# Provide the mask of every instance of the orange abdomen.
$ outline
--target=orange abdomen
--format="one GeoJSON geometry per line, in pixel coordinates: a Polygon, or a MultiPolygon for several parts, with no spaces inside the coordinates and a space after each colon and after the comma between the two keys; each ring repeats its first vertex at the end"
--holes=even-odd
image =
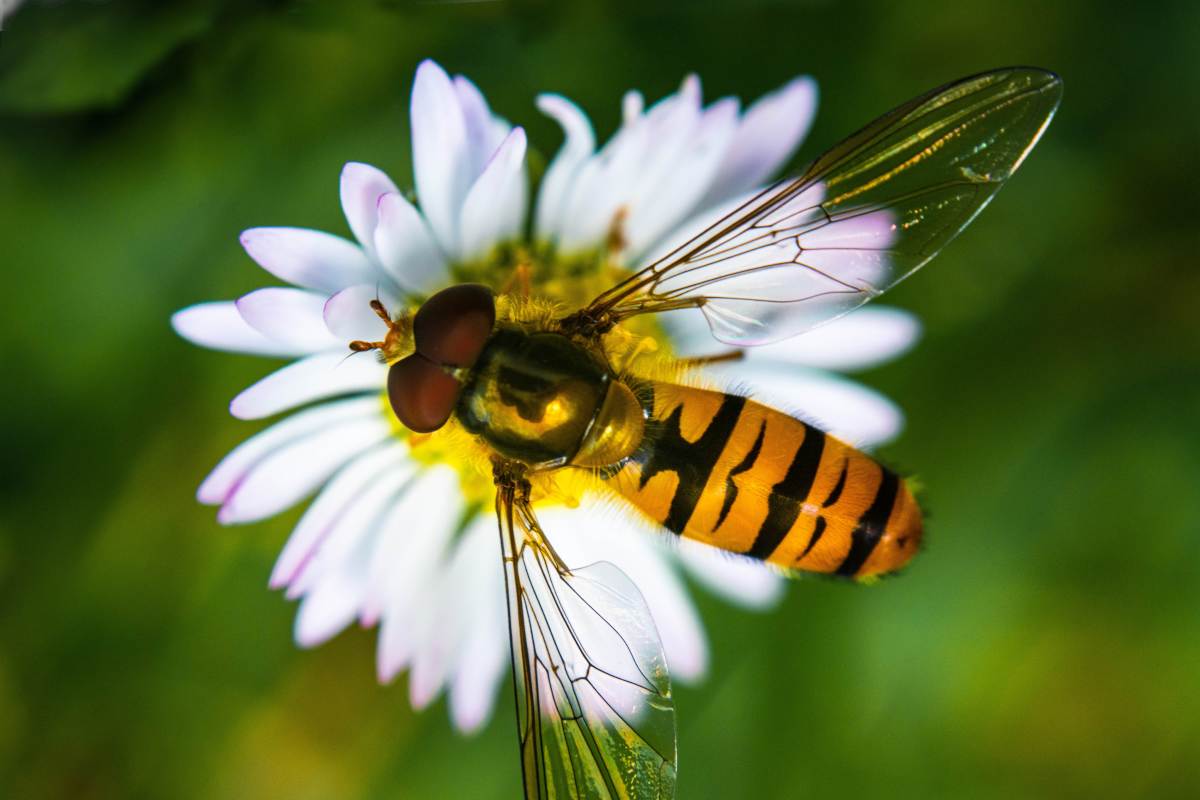
{"type": "Polygon", "coordinates": [[[891,572],[905,565],[916,551],[922,532],[922,513],[904,480],[864,453],[791,416],[736,395],[658,382],[651,384],[653,406],[644,444],[606,483],[654,521],[678,534],[787,568],[861,578],[891,572]]]}

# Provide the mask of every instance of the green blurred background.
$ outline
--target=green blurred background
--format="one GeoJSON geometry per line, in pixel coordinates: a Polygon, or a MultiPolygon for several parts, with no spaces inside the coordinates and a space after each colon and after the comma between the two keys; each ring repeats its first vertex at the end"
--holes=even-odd
{"type": "Polygon", "coordinates": [[[192,497],[196,484],[228,448],[261,426],[228,418],[227,399],[269,368],[262,360],[208,353],[178,340],[167,325],[171,311],[199,300],[232,297],[270,281],[239,249],[236,233],[255,224],[294,224],[345,232],[336,192],[342,162],[367,160],[410,182],[407,98],[417,61],[429,56],[477,81],[499,114],[527,126],[536,149],[552,155],[560,134],[531,104],[537,91],[562,91],[590,112],[602,137],[613,131],[626,87],[661,97],[690,69],[702,73],[707,95],[752,98],[803,71],[819,79],[822,107],[801,160],[903,99],[957,76],[1016,62],[1061,72],[1067,88],[1061,112],[1020,175],[965,236],[889,298],[924,319],[925,341],[905,359],[862,376],[906,409],[909,429],[884,457],[921,478],[932,513],[928,549],[904,577],[868,589],[815,580],[795,584],[776,612],[750,615],[697,592],[713,645],[711,677],[699,687],[678,687],[680,798],[913,797],[1195,797],[1200,789],[1200,248],[1196,224],[1200,123],[1200,4],[1137,3],[742,3],[54,2],[28,1],[0,32],[0,256],[9,292],[0,321],[5,365],[0,531],[0,795],[17,798],[514,798],[520,780],[507,687],[491,726],[469,740],[452,732],[442,702],[422,715],[410,711],[404,678],[385,688],[374,683],[374,633],[355,629],[310,653],[291,644],[293,607],[264,584],[296,513],[248,528],[222,529],[192,497]]]}

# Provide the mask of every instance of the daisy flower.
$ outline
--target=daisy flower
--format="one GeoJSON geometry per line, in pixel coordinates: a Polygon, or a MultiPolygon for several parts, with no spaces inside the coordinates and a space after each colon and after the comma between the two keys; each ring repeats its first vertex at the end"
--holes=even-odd
{"type": "MultiPolygon", "coordinates": [[[[733,200],[765,184],[790,159],[809,127],[816,103],[815,84],[799,77],[742,110],[734,97],[703,104],[699,78],[688,76],[677,91],[647,108],[639,92],[625,94],[621,127],[600,149],[586,114],[563,96],[541,95],[536,106],[562,126],[565,139],[538,186],[531,215],[525,131],[494,115],[475,84],[426,60],[417,70],[411,101],[415,204],[382,170],[350,162],[341,173],[341,202],[353,239],[314,230],[283,227],[250,229],[240,239],[250,257],[285,285],[259,289],[235,301],[202,303],[173,315],[175,331],[196,344],[221,350],[293,360],[235,396],[229,409],[236,418],[254,420],[288,414],[231,451],[199,486],[198,500],[218,507],[222,524],[254,523],[314,497],[271,572],[270,585],[299,601],[294,638],[305,648],[322,643],[353,622],[380,626],[376,669],[383,682],[408,669],[411,703],[421,709],[446,690],[454,725],[469,732],[488,720],[509,659],[502,567],[491,502],[492,487],[438,444],[438,435],[412,436],[394,417],[386,398],[387,366],[367,353],[347,358],[349,341],[381,341],[389,329],[369,306],[376,297],[394,313],[453,283],[477,280],[503,293],[521,268],[535,293],[579,305],[606,287],[601,263],[632,267],[733,200]]],[[[570,562],[611,561],[636,583],[653,612],[672,675],[686,683],[701,678],[709,661],[705,634],[683,576],[747,608],[766,608],[779,599],[782,579],[768,569],[685,540],[668,542],[643,523],[585,496],[580,507],[538,509],[554,547],[570,562]]],[[[869,448],[896,435],[903,421],[895,406],[877,393],[832,373],[880,364],[910,348],[919,333],[916,320],[904,311],[866,308],[797,339],[750,349],[741,363],[712,367],[713,380],[737,383],[756,397],[809,418],[841,438],[869,448]]],[[[664,314],[658,343],[681,356],[710,354],[717,348],[700,312],[664,314]]]]}

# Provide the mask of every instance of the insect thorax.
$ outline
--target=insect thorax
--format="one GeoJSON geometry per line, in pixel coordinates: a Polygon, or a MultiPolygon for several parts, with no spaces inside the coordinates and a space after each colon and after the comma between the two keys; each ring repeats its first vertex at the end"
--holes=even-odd
{"type": "Polygon", "coordinates": [[[516,325],[501,323],[490,338],[466,381],[456,412],[465,429],[483,439],[497,454],[533,467],[547,468],[573,464],[581,466],[607,466],[626,456],[641,442],[643,411],[631,391],[616,378],[600,357],[566,336],[551,332],[529,332],[516,325]]]}

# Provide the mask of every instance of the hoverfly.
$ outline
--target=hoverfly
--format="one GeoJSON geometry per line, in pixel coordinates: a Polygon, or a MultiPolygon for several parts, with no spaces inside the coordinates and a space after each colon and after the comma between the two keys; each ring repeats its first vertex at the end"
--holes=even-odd
{"type": "Polygon", "coordinates": [[[945,85],[893,109],[820,156],[800,176],[779,182],[719,213],[703,231],[624,277],[581,308],[556,311],[477,284],[458,284],[434,294],[412,315],[393,319],[378,301],[371,304],[389,326],[391,343],[351,342],[353,351],[407,344],[388,370],[388,397],[397,418],[417,436],[450,427],[477,445],[493,478],[507,592],[521,760],[527,800],[562,798],[665,798],[674,796],[676,754],[674,713],[662,649],[648,610],[634,585],[611,564],[569,565],[556,553],[534,514],[534,502],[557,493],[562,478],[621,499],[663,529],[780,567],[861,579],[896,571],[912,558],[922,537],[922,514],[906,482],[876,460],[801,420],[745,397],[701,387],[681,376],[700,364],[647,354],[626,324],[641,315],[699,308],[717,340],[735,349],[777,341],[852,311],[918,269],[968,224],[1015,171],[1045,130],[1062,97],[1059,77],[1038,69],[1013,68],[987,72],[945,85]]]}

